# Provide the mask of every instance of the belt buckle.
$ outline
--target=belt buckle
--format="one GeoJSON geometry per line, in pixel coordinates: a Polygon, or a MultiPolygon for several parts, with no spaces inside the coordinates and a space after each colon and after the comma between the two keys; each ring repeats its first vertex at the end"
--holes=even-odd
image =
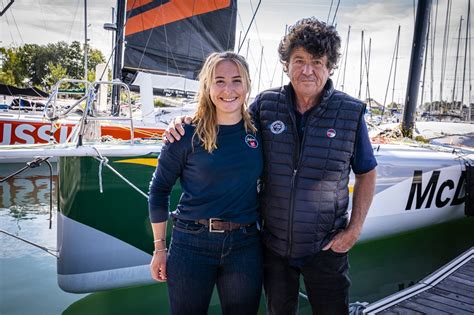
{"type": "Polygon", "coordinates": [[[213,221],[220,221],[220,219],[216,218],[209,218],[209,232],[214,233],[223,233],[226,231],[224,230],[220,230],[214,229],[212,223],[213,225],[213,221]]]}

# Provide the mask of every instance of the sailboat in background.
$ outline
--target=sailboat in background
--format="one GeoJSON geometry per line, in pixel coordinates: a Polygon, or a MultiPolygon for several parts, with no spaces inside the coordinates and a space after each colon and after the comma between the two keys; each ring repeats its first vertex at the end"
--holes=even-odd
{"type": "MultiPolygon", "coordinates": [[[[125,104],[120,98],[123,93],[117,85],[113,85],[110,101],[107,103],[107,89],[98,88],[96,84],[93,90],[85,89],[79,101],[70,101],[66,109],[69,114],[61,117],[44,115],[46,111],[63,111],[64,104],[60,105],[57,97],[61,92],[62,85],[58,82],[50,95],[45,95],[43,110],[26,112],[25,108],[14,109],[11,107],[0,114],[0,144],[9,145],[56,142],[64,143],[76,127],[81,115],[75,115],[67,108],[74,106],[82,111],[79,104],[87,98],[93,100],[92,107],[96,115],[100,113],[101,119],[100,136],[104,136],[127,140],[131,138],[129,126],[118,118],[129,117],[128,108],[134,106],[134,138],[160,138],[169,121],[176,115],[192,115],[195,109],[192,102],[185,102],[178,106],[154,107],[154,94],[175,95],[189,99],[195,95],[199,86],[196,78],[205,58],[213,51],[233,50],[235,41],[237,1],[202,1],[196,4],[192,1],[172,1],[164,4],[160,1],[128,1],[125,8],[125,1],[118,1],[114,72],[114,78],[126,83],[133,90],[140,91],[140,105],[125,104]],[[110,105],[98,104],[99,100],[110,105]],[[96,107],[101,107],[102,111],[97,111],[96,107]]],[[[77,80],[63,80],[65,84],[77,80]]],[[[102,81],[98,71],[97,81],[102,81]]],[[[74,82],[84,84],[88,82],[74,82]]]]}

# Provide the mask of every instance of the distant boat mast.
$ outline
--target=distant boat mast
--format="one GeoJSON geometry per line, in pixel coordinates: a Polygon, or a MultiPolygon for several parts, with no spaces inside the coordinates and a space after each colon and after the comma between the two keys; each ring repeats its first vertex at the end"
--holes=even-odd
{"type": "Polygon", "coordinates": [[[430,13],[430,17],[428,20],[428,29],[426,33],[426,45],[424,58],[423,65],[422,85],[421,97],[420,102],[420,106],[423,110],[423,104],[425,89],[425,85],[426,71],[428,60],[428,53],[429,41],[431,22],[431,11],[430,13]]]}
{"type": "Polygon", "coordinates": [[[446,73],[447,55],[448,48],[449,34],[450,27],[449,26],[450,22],[451,8],[451,0],[448,0],[446,12],[445,25],[443,39],[443,43],[441,63],[441,70],[440,91],[440,102],[443,103],[443,89],[444,81],[446,73]]]}
{"type": "Polygon", "coordinates": [[[361,40],[360,59],[360,63],[359,80],[359,84],[358,99],[361,99],[362,90],[363,72],[363,66],[364,48],[364,30],[362,30],[361,33],[361,40]]]}
{"type": "MultiPolygon", "coordinates": [[[[461,99],[461,110],[464,102],[464,90],[466,79],[466,70],[468,51],[468,40],[470,44],[470,40],[469,36],[470,22],[470,0],[468,2],[468,10],[466,22],[465,41],[464,58],[463,73],[461,99]]],[[[470,97],[468,97],[468,112],[469,118],[468,116],[467,121],[471,121],[470,110],[471,105],[470,102],[470,97]]],[[[469,87],[471,83],[469,80],[468,85],[469,87]]],[[[470,61],[470,65],[472,61],[472,59],[471,58],[470,61]]]]}
{"type": "MultiPolygon", "coordinates": [[[[390,67],[387,85],[384,98],[382,111],[381,115],[383,118],[385,111],[385,109],[387,105],[386,103],[392,75],[392,71],[395,61],[395,67],[396,69],[396,64],[395,60],[398,58],[398,51],[400,35],[400,30],[401,26],[399,24],[398,28],[396,40],[394,50],[390,67]]],[[[395,71],[393,80],[395,81],[396,77],[396,71],[395,71]]],[[[392,106],[393,104],[394,92],[393,94],[392,92],[392,106]]]]}
{"type": "Polygon", "coordinates": [[[344,91],[345,81],[346,70],[347,64],[348,49],[349,43],[350,33],[351,27],[349,24],[348,31],[346,45],[345,49],[344,60],[344,69],[343,73],[342,80],[341,90],[344,91]]]}
{"type": "Polygon", "coordinates": [[[88,81],[88,45],[87,30],[88,26],[87,15],[87,0],[84,0],[84,37],[85,35],[84,42],[84,80],[87,81],[88,81]]]}
{"type": "MultiPolygon", "coordinates": [[[[125,1],[121,0],[117,0],[116,19],[116,28],[117,26],[115,41],[115,47],[113,67],[113,79],[122,80],[123,49],[124,40],[125,8],[125,1]]],[[[115,117],[119,115],[120,107],[120,88],[118,85],[114,85],[112,89],[112,113],[115,117]]]]}
{"type": "MultiPolygon", "coordinates": [[[[439,1],[437,0],[436,5],[434,20],[434,24],[432,21],[431,23],[432,29],[432,34],[431,36],[432,40],[431,45],[430,76],[430,113],[432,113],[434,109],[433,103],[434,99],[434,89],[433,91],[434,83],[434,67],[435,49],[436,31],[437,25],[438,7],[439,1]]],[[[430,17],[431,22],[433,18],[433,14],[431,12],[430,17]]]]}
{"type": "Polygon", "coordinates": [[[470,38],[471,32],[471,0],[469,0],[467,4],[467,8],[466,31],[466,42],[464,48],[464,69],[462,77],[462,89],[461,104],[465,103],[464,102],[464,85],[466,82],[466,63],[468,51],[467,48],[469,42],[469,71],[468,90],[467,105],[468,111],[468,116],[467,121],[471,121],[472,116],[471,115],[471,100],[472,92],[471,69],[472,62],[471,47],[471,36],[470,38]]]}
{"type": "MultiPolygon", "coordinates": [[[[459,53],[461,36],[461,31],[463,18],[461,15],[458,33],[458,38],[456,55],[455,68],[453,85],[451,103],[451,108],[452,110],[456,110],[455,100],[456,92],[456,88],[457,74],[459,57],[459,53]]],[[[462,111],[462,102],[460,110],[462,111]]]]}

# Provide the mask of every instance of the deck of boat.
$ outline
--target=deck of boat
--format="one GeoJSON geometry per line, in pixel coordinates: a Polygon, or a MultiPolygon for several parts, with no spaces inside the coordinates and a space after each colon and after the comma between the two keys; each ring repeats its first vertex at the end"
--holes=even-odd
{"type": "Polygon", "coordinates": [[[363,310],[363,314],[474,314],[474,247],[473,247],[449,263],[415,285],[408,288],[369,305],[363,310]]]}

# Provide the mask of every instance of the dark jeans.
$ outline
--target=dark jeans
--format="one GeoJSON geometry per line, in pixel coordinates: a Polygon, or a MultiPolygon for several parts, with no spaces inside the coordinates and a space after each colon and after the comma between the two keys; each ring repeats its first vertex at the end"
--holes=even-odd
{"type": "Polygon", "coordinates": [[[349,266],[347,253],[342,254],[333,252],[331,250],[319,252],[312,257],[300,268],[290,265],[287,259],[277,255],[265,248],[264,251],[264,284],[267,307],[268,314],[281,314],[288,315],[297,313],[298,305],[298,299],[300,280],[300,275],[303,275],[306,292],[314,314],[348,314],[348,291],[350,284],[348,273],[349,266]]]}
{"type": "Polygon", "coordinates": [[[244,227],[230,232],[218,233],[210,233],[206,227],[195,223],[187,224],[179,220],[175,222],[172,234],[172,238],[167,261],[167,280],[170,304],[172,314],[207,314],[208,308],[214,287],[216,284],[223,314],[256,314],[258,309],[262,290],[262,256],[259,232],[256,226],[244,227]]]}

